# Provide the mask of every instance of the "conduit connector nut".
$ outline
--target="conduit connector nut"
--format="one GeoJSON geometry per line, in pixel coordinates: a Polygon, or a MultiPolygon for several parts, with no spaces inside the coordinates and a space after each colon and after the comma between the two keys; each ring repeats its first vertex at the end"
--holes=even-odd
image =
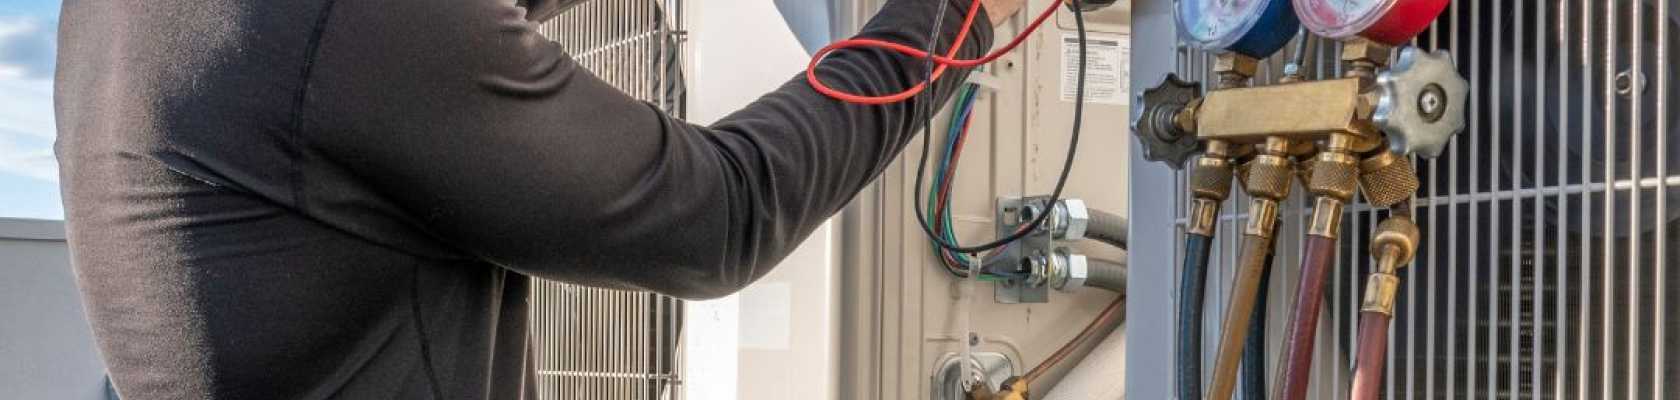
{"type": "Polygon", "coordinates": [[[1034,254],[1024,259],[1027,275],[1024,282],[1027,287],[1040,287],[1051,281],[1052,271],[1052,262],[1053,258],[1049,255],[1042,252],[1035,252],[1034,254]]]}
{"type": "Polygon", "coordinates": [[[1086,256],[1071,252],[1066,246],[1054,250],[1048,264],[1049,282],[1053,288],[1063,291],[1071,291],[1084,286],[1089,276],[1089,263],[1086,256]]]}
{"type": "Polygon", "coordinates": [[[1053,238],[1057,240],[1071,241],[1083,239],[1088,228],[1090,219],[1090,213],[1086,203],[1079,199],[1061,199],[1053,208],[1049,223],[1053,238]]]}

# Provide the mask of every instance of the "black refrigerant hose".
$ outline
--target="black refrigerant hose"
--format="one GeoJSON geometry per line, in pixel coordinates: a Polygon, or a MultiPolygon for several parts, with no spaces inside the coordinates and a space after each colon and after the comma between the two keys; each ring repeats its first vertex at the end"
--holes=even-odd
{"type": "Polygon", "coordinates": [[[1202,317],[1207,261],[1211,247],[1212,237],[1191,233],[1185,235],[1185,253],[1180,280],[1177,320],[1178,334],[1176,358],[1177,362],[1176,380],[1180,399],[1189,400],[1198,400],[1202,398],[1201,386],[1202,376],[1202,317]]]}

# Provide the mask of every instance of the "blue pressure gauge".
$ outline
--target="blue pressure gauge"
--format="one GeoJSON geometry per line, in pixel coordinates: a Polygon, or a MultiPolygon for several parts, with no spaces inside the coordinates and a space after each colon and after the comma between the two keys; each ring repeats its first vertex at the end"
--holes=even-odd
{"type": "Polygon", "coordinates": [[[1193,46],[1204,50],[1219,51],[1229,51],[1255,58],[1265,58],[1282,48],[1295,36],[1300,23],[1289,0],[1179,0],[1176,9],[1177,23],[1181,37],[1193,46]]]}

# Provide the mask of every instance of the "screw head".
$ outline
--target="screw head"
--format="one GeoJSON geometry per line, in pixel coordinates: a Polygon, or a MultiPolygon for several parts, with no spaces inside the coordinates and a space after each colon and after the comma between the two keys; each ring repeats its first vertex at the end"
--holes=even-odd
{"type": "Polygon", "coordinates": [[[1447,101],[1447,95],[1444,90],[1440,85],[1431,83],[1420,94],[1418,100],[1418,108],[1425,121],[1432,122],[1438,121],[1445,113],[1447,101]]]}

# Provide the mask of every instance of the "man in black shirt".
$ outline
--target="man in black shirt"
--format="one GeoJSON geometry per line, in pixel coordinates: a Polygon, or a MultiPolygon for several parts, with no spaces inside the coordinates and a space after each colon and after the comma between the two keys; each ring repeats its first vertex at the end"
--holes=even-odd
{"type": "MultiPolygon", "coordinates": [[[[798,78],[709,128],[687,124],[618,92],[579,67],[557,44],[536,34],[535,23],[557,14],[555,1],[460,0],[231,2],[65,0],[56,88],[59,154],[73,261],[100,347],[118,392],[127,399],[251,398],[534,398],[526,321],[529,277],[698,298],[724,296],[758,279],[877,175],[914,134],[913,109],[947,99],[964,73],[946,74],[934,95],[885,106],[848,105],[820,95],[798,78]]],[[[923,74],[922,62],[879,50],[845,50],[827,59],[816,73],[833,87],[856,93],[885,93],[912,86],[923,74]]],[[[970,0],[891,0],[859,35],[925,47],[940,1],[948,2],[941,48],[949,46],[970,0]]],[[[977,57],[992,43],[990,25],[981,22],[959,55],[977,57]]],[[[987,0],[982,20],[1001,21],[1023,0],[987,0]]]]}

